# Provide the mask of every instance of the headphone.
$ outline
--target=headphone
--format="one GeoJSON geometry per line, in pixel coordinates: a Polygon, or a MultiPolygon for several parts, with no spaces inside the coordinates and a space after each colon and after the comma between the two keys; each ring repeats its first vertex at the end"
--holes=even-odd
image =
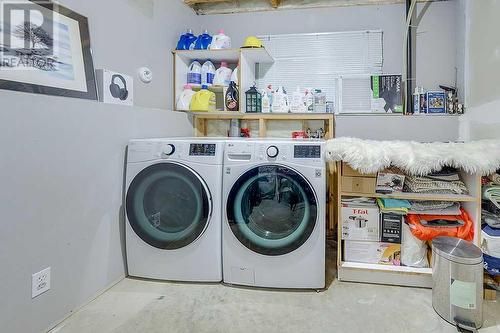
{"type": "Polygon", "coordinates": [[[110,86],[109,87],[111,94],[114,98],[117,98],[123,101],[127,99],[129,93],[127,89],[126,82],[125,78],[121,75],[115,73],[112,77],[110,86]],[[115,83],[115,79],[117,79],[117,78],[121,80],[123,84],[124,88],[120,88],[120,86],[119,85],[115,83]]]}

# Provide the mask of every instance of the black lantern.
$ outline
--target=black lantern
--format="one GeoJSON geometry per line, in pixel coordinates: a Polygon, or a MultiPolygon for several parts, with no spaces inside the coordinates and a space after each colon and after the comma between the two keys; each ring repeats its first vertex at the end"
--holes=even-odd
{"type": "Polygon", "coordinates": [[[245,92],[246,98],[246,112],[251,113],[262,112],[262,97],[261,93],[258,92],[255,86],[254,86],[249,89],[249,90],[245,92]]]}

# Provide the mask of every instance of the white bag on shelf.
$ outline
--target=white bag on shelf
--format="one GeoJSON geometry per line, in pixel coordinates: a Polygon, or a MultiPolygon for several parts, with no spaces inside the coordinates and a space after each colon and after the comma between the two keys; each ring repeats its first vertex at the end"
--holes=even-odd
{"type": "Polygon", "coordinates": [[[411,231],[409,226],[405,223],[403,223],[402,228],[401,261],[402,265],[407,266],[421,268],[429,268],[429,263],[427,257],[427,247],[426,242],[422,241],[414,236],[411,231]]]}

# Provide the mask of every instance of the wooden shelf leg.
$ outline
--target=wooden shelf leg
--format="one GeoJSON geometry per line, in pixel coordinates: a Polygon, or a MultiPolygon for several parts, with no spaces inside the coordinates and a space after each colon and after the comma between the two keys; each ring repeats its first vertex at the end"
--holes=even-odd
{"type": "Polygon", "coordinates": [[[261,118],[259,120],[259,137],[261,138],[265,138],[267,135],[267,123],[265,119],[261,118]]]}

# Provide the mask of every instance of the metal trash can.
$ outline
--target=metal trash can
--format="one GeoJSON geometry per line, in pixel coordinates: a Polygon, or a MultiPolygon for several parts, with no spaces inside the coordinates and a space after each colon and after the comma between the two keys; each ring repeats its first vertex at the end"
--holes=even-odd
{"type": "Polygon", "coordinates": [[[464,330],[474,331],[482,326],[483,320],[482,308],[483,298],[483,258],[482,251],[478,247],[471,243],[458,238],[450,237],[436,237],[432,242],[432,260],[433,282],[432,301],[434,309],[443,319],[456,326],[460,331],[464,330]]]}

